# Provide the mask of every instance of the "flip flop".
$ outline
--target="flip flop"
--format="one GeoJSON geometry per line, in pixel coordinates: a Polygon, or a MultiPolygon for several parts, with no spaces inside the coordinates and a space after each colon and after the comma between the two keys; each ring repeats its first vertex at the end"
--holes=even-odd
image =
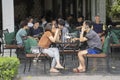
{"type": "Polygon", "coordinates": [[[50,71],[50,73],[59,73],[61,71],[50,71]]]}
{"type": "Polygon", "coordinates": [[[85,71],[86,70],[75,68],[73,70],[74,73],[84,73],[85,71]]]}
{"type": "Polygon", "coordinates": [[[55,68],[60,69],[64,69],[64,67],[59,67],[55,66],[55,68]]]}

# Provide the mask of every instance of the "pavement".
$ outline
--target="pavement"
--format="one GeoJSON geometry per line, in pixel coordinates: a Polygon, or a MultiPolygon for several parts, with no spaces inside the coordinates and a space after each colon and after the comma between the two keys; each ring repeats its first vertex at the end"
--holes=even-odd
{"type": "Polygon", "coordinates": [[[51,76],[53,77],[49,76],[45,76],[35,77],[24,77],[21,79],[19,80],[119,80],[120,77],[118,76],[104,75],[75,75],[73,76],[51,76]]]}
{"type": "MultiPolygon", "coordinates": [[[[39,61],[37,62],[33,61],[30,72],[28,72],[28,65],[26,71],[27,72],[23,73],[24,66],[24,62],[22,60],[20,65],[19,67],[18,74],[14,80],[119,80],[120,78],[120,59],[119,55],[120,56],[119,52],[114,54],[115,56],[109,61],[111,61],[110,66],[110,70],[111,70],[109,74],[107,71],[105,61],[104,59],[89,59],[88,71],[84,73],[76,73],[72,72],[72,69],[78,66],[78,60],[76,56],[74,60],[72,60],[71,55],[68,55],[66,58],[65,68],[64,70],[60,70],[60,73],[50,73],[49,71],[50,67],[48,61],[46,65],[47,65],[47,72],[45,73],[44,74],[43,61],[39,61]],[[97,62],[98,63],[93,66],[94,63],[92,62],[97,61],[97,62]]],[[[6,49],[4,57],[5,56],[9,56],[9,51],[7,50],[6,49]]],[[[13,51],[12,56],[16,56],[15,53],[15,51],[13,51]]]]}

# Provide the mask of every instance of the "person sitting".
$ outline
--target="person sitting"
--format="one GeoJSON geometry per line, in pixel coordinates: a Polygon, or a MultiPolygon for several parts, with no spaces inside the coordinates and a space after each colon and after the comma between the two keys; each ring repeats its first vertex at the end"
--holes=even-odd
{"type": "Polygon", "coordinates": [[[81,33],[81,28],[83,24],[84,20],[84,16],[78,16],[77,21],[74,27],[74,31],[75,29],[74,33],[76,33],[76,37],[79,37],[80,31],[81,33]]]}
{"type": "Polygon", "coordinates": [[[41,26],[39,24],[39,20],[38,19],[34,19],[33,24],[33,28],[32,26],[29,30],[29,36],[35,37],[39,37],[39,35],[43,33],[43,28],[38,26],[41,26]]]}
{"type": "Polygon", "coordinates": [[[45,32],[45,26],[47,23],[46,18],[47,17],[43,15],[42,17],[41,15],[41,23],[42,21],[41,26],[42,27],[44,32],[45,32]]]}
{"type": "Polygon", "coordinates": [[[65,21],[63,19],[59,19],[58,22],[58,26],[61,31],[61,42],[67,42],[67,40],[66,36],[69,32],[68,28],[66,27],[65,26],[65,21]]]}
{"type": "Polygon", "coordinates": [[[26,30],[29,29],[28,25],[28,21],[26,20],[22,20],[24,21],[21,21],[20,25],[21,29],[19,29],[19,30],[16,34],[16,39],[18,47],[23,47],[23,39],[26,39],[27,38],[27,34],[26,30]]]}
{"type": "Polygon", "coordinates": [[[42,52],[47,54],[51,57],[53,57],[53,59],[51,65],[50,72],[58,72],[60,71],[56,69],[58,68],[63,69],[64,68],[60,63],[60,56],[58,48],[51,47],[49,46],[53,43],[52,42],[54,43],[56,40],[59,30],[60,29],[57,29],[55,34],[53,36],[52,25],[51,23],[47,23],[45,27],[45,31],[40,40],[39,41],[38,46],[42,48],[43,48],[42,52]]]}
{"type": "Polygon", "coordinates": [[[79,66],[78,67],[73,69],[73,72],[85,72],[86,71],[85,62],[84,55],[87,54],[97,54],[102,52],[101,48],[102,50],[102,45],[101,40],[99,36],[96,32],[91,29],[91,25],[92,27],[91,23],[92,25],[91,21],[87,20],[85,20],[82,27],[80,35],[80,38],[76,38],[72,39],[75,41],[76,40],[80,40],[78,41],[83,42],[87,41],[88,47],[88,49],[82,50],[78,52],[79,66]],[[84,37],[84,33],[86,32],[86,34],[84,37]]]}
{"type": "Polygon", "coordinates": [[[74,15],[72,14],[70,14],[66,16],[65,23],[65,27],[69,29],[70,32],[73,30],[75,21],[74,19],[74,15]]]}
{"type": "MultiPolygon", "coordinates": [[[[57,24],[57,21],[54,19],[52,19],[51,24],[52,24],[52,28],[53,34],[55,34],[57,29],[58,28],[59,28],[57,24]]],[[[60,37],[61,35],[61,31],[59,31],[55,42],[61,42],[60,37]]]]}
{"type": "Polygon", "coordinates": [[[96,16],[95,17],[95,22],[93,23],[93,27],[92,27],[95,32],[101,37],[102,43],[103,45],[105,37],[105,35],[104,37],[105,33],[105,26],[101,23],[100,22],[100,16],[98,15],[96,16]]]}
{"type": "Polygon", "coordinates": [[[28,27],[33,27],[33,19],[34,18],[30,17],[28,19],[28,27]]]}
{"type": "Polygon", "coordinates": [[[84,18],[83,16],[78,16],[77,21],[75,27],[76,29],[80,30],[83,24],[84,18]]]}
{"type": "Polygon", "coordinates": [[[27,31],[29,29],[28,24],[28,20],[23,20],[22,22],[21,20],[20,27],[21,27],[16,34],[16,40],[18,48],[17,47],[16,52],[17,58],[21,59],[25,57],[24,52],[23,53],[24,49],[23,51],[24,45],[23,39],[24,40],[26,40],[28,38],[27,33],[26,29],[27,31]]]}

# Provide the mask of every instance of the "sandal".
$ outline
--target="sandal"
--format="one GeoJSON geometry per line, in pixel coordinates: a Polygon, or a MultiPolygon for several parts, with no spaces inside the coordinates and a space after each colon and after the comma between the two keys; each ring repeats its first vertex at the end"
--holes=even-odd
{"type": "Polygon", "coordinates": [[[51,70],[50,69],[50,73],[59,73],[59,70],[55,69],[51,70]]]}
{"type": "Polygon", "coordinates": [[[74,67],[73,72],[78,73],[83,73],[87,70],[75,68],[74,67]]]}
{"type": "Polygon", "coordinates": [[[64,67],[62,66],[55,66],[55,68],[60,69],[64,69],[64,67]]]}

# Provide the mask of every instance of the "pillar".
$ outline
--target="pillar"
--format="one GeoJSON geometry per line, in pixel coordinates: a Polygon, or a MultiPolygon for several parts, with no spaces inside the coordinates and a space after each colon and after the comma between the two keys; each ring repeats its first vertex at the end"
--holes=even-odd
{"type": "Polygon", "coordinates": [[[10,31],[8,32],[13,32],[14,30],[14,3],[13,5],[14,1],[15,0],[2,0],[2,18],[3,26],[2,24],[3,30],[7,29],[10,31]]]}

